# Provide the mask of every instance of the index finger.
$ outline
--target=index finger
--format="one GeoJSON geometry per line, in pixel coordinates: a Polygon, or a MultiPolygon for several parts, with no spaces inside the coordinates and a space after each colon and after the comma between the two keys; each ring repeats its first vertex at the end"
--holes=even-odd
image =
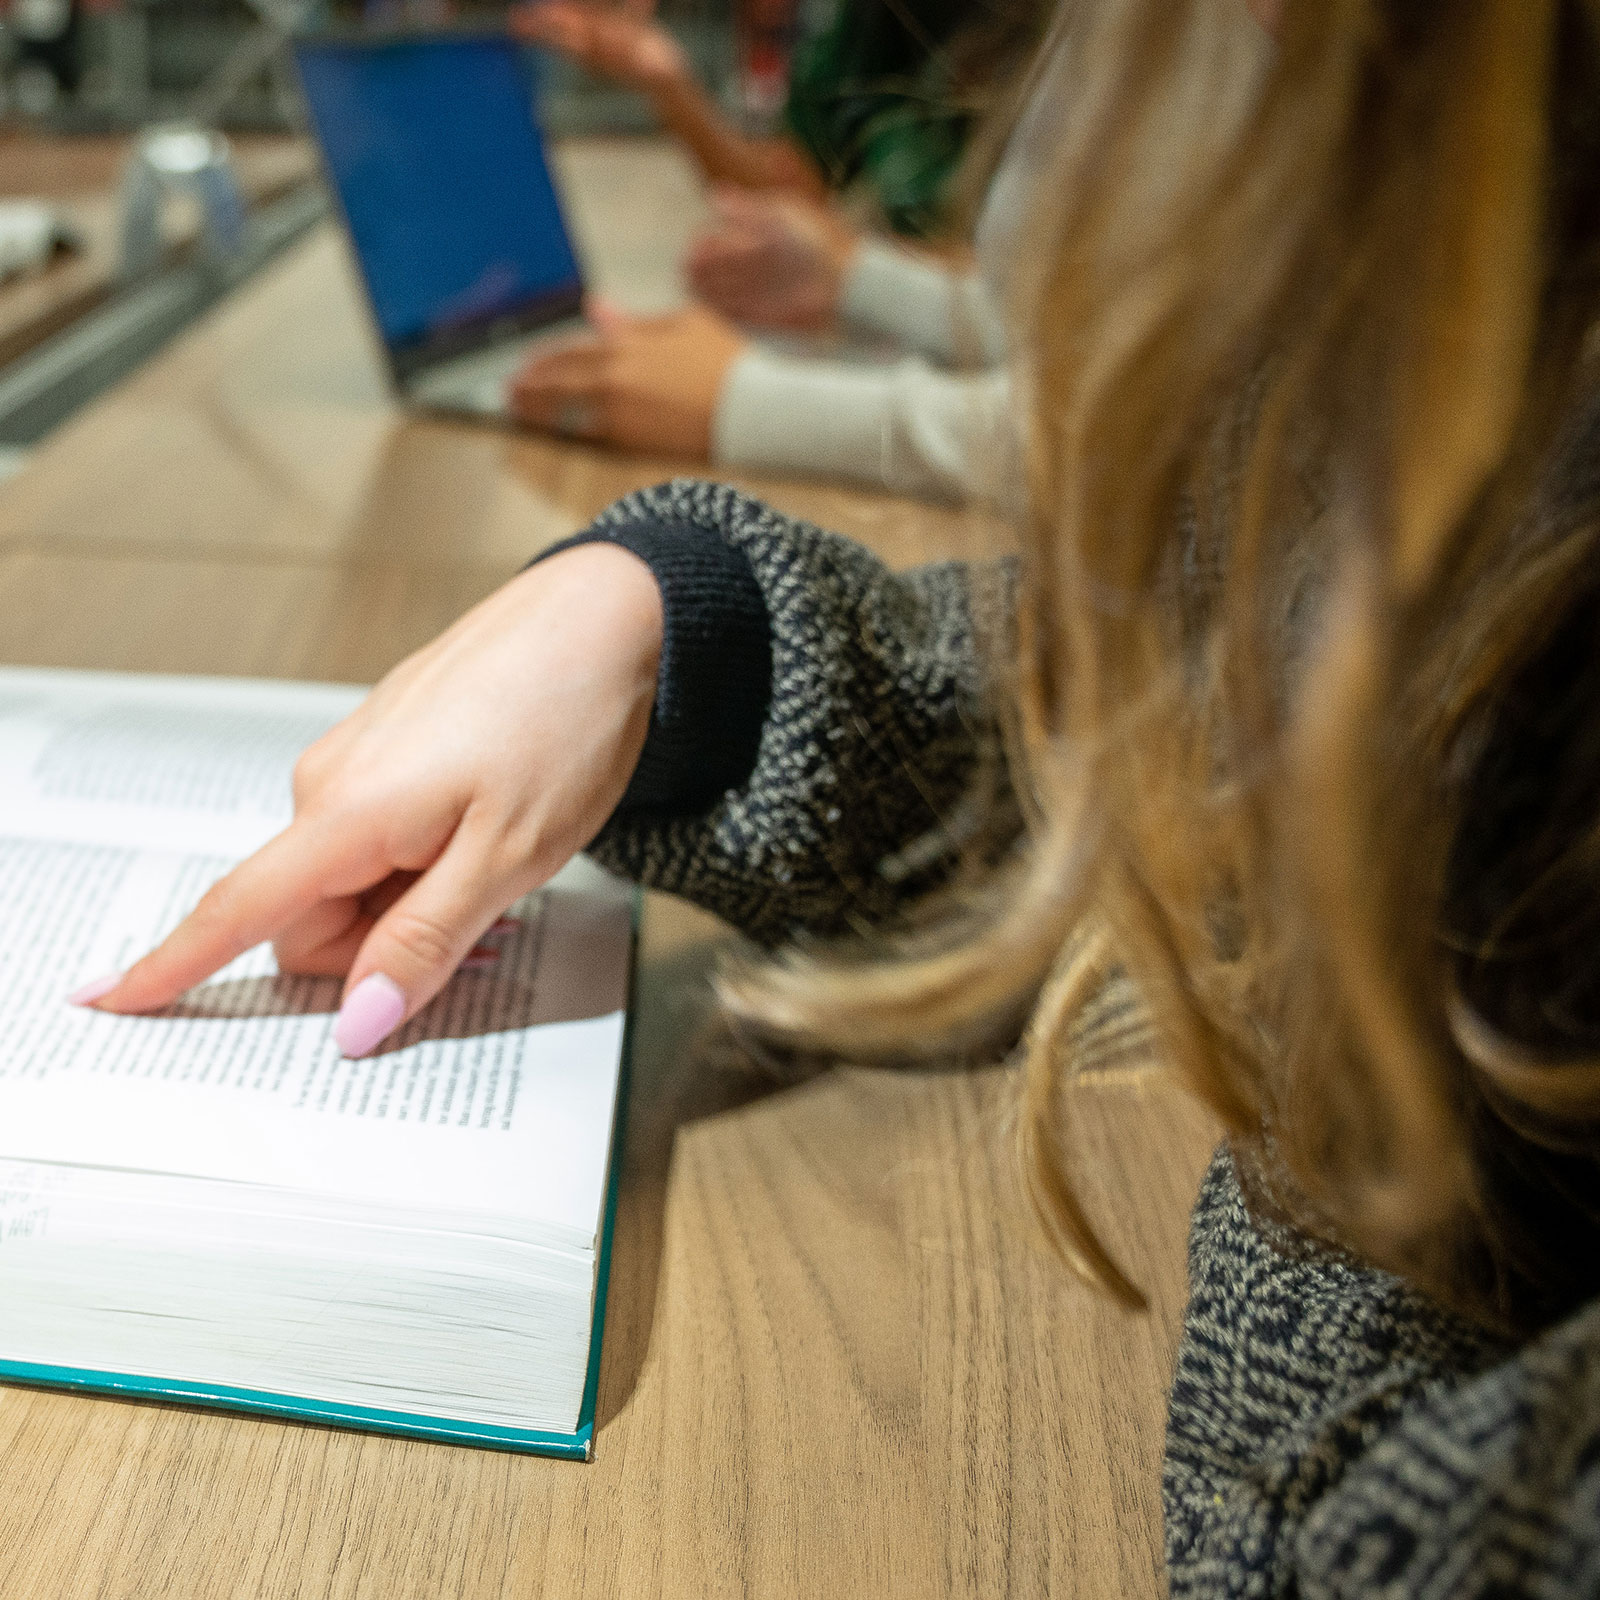
{"type": "Polygon", "coordinates": [[[323,825],[296,822],[211,887],[180,925],[160,945],[124,972],[110,989],[83,1000],[105,1010],[128,1014],[160,1008],[246,951],[265,940],[326,897],[361,887],[338,880],[349,875],[349,864],[333,830],[323,825]]]}

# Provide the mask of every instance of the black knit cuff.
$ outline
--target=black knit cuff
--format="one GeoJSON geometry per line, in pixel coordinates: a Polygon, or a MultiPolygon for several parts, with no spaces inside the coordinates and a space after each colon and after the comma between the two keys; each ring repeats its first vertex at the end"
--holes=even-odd
{"type": "Polygon", "coordinates": [[[663,598],[664,634],[656,699],[644,749],[617,813],[693,814],[707,809],[726,792],[743,784],[752,772],[769,705],[771,686],[771,628],[766,602],[746,556],[712,529],[688,521],[642,520],[588,529],[543,551],[535,562],[584,543],[616,543],[641,558],[655,577],[663,598]]]}

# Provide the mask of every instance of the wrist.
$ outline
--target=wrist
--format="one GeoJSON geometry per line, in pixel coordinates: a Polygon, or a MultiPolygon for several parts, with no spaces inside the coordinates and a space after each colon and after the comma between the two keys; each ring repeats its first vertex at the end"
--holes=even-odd
{"type": "Polygon", "coordinates": [[[753,766],[770,694],[771,638],[766,601],[747,556],[713,528],[691,519],[660,515],[641,505],[624,517],[610,516],[529,571],[599,547],[646,567],[663,619],[650,730],[621,809],[679,815],[699,811],[745,779],[753,766]]]}
{"type": "Polygon", "coordinates": [[[831,240],[827,246],[829,319],[832,326],[837,326],[846,320],[846,309],[851,283],[861,254],[861,240],[851,236],[848,240],[831,240]]]}
{"type": "Polygon", "coordinates": [[[558,607],[564,614],[584,616],[597,637],[625,644],[633,671],[653,684],[659,671],[665,632],[665,610],[660,584],[648,564],[626,547],[608,542],[590,542],[563,549],[525,569],[507,585],[507,592],[522,586],[530,601],[541,608],[558,607]]]}
{"type": "Polygon", "coordinates": [[[860,236],[842,227],[834,226],[828,229],[825,249],[832,270],[837,297],[841,302],[846,288],[861,259],[864,242],[860,236]]]}
{"type": "Polygon", "coordinates": [[[701,93],[687,57],[678,43],[663,31],[660,47],[651,52],[649,63],[639,86],[652,101],[663,120],[670,120],[681,107],[695,100],[701,93]]]}

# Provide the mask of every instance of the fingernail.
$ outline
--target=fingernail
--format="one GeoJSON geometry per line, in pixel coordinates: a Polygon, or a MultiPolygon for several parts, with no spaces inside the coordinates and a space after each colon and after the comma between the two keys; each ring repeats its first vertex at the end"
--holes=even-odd
{"type": "Polygon", "coordinates": [[[360,1057],[367,1054],[396,1028],[404,1016],[406,1007],[405,995],[394,981],[382,973],[374,973],[361,981],[344,1000],[333,1028],[333,1039],[345,1057],[360,1057]]]}
{"type": "Polygon", "coordinates": [[[67,996],[67,1003],[75,1006],[88,1007],[118,986],[123,976],[122,972],[114,972],[95,979],[79,988],[67,996]]]}
{"type": "Polygon", "coordinates": [[[488,948],[471,951],[460,963],[460,969],[464,971],[478,971],[490,969],[498,965],[499,953],[488,948]]]}

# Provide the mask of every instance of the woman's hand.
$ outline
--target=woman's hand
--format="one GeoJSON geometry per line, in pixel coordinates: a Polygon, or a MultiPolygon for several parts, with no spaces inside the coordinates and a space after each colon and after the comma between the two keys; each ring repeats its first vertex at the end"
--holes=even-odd
{"type": "Polygon", "coordinates": [[[846,278],[860,239],[823,204],[779,191],[753,192],[723,185],[712,194],[718,221],[693,244],[685,265],[690,283],[702,300],[732,321],[758,327],[823,331],[837,323],[846,278]]]}
{"type": "Polygon", "coordinates": [[[649,95],[690,80],[692,74],[684,53],[672,35],[649,15],[649,6],[602,7],[583,0],[539,0],[536,4],[521,6],[509,12],[509,26],[518,37],[564,55],[594,75],[649,95]]]}
{"type": "Polygon", "coordinates": [[[540,0],[511,10],[508,24],[517,36],[566,56],[591,73],[648,96],[666,131],[681,140],[709,180],[736,182],[753,188],[780,187],[819,197],[828,193],[824,176],[813,159],[788,137],[752,137],[733,124],[697,79],[686,54],[671,33],[652,19],[653,0],[624,0],[613,6],[578,0],[540,0]]]}
{"type": "Polygon", "coordinates": [[[663,627],[660,591],[644,563],[617,546],[579,545],[519,575],[387,676],[358,710],[303,753],[295,772],[295,816],[291,826],[215,885],[174,932],[94,1002],[103,1010],[137,1012],[159,1008],[264,939],[272,939],[283,971],[347,977],[335,1038],[346,1055],[364,1055],[435,995],[505,907],[550,877],[597,833],[618,803],[638,761],[653,706],[663,627]]]}
{"type": "Polygon", "coordinates": [[[595,336],[534,357],[510,383],[509,400],[513,414],[526,423],[561,434],[647,453],[667,453],[700,460],[709,459],[715,410],[728,371],[747,342],[721,318],[701,307],[664,316],[632,319],[610,310],[590,311],[598,329],[595,336]]]}

